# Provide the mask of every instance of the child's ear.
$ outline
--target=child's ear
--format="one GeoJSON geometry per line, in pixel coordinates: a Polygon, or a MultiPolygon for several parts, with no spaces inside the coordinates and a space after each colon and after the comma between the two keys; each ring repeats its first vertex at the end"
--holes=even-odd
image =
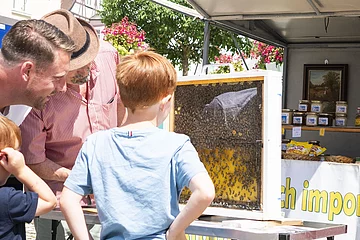
{"type": "Polygon", "coordinates": [[[160,109],[163,111],[165,109],[165,105],[170,102],[171,102],[172,96],[172,94],[169,94],[165,96],[160,102],[161,103],[160,105],[160,109]]]}
{"type": "Polygon", "coordinates": [[[171,101],[172,97],[172,94],[170,94],[166,95],[161,101],[161,104],[165,104],[170,101],[171,101]]]}

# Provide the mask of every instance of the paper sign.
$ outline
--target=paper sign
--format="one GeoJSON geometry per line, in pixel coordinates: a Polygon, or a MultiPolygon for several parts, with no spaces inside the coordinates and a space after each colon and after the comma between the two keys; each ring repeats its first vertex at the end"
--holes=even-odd
{"type": "Polygon", "coordinates": [[[301,137],[301,127],[293,127],[292,130],[292,135],[293,139],[295,137],[301,137]]]}

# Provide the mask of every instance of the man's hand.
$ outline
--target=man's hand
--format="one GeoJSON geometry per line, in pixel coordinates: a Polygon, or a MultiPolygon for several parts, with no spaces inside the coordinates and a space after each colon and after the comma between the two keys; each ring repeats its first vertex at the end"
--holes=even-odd
{"type": "Polygon", "coordinates": [[[51,160],[46,158],[43,162],[35,164],[28,164],[29,167],[39,176],[43,179],[56,181],[65,182],[65,181],[71,172],[71,170],[58,164],[51,160]]]}
{"type": "Polygon", "coordinates": [[[0,161],[1,166],[7,171],[12,174],[16,176],[18,176],[24,168],[25,167],[25,163],[23,154],[18,151],[13,149],[14,148],[6,148],[1,150],[0,161]]]}
{"type": "Polygon", "coordinates": [[[61,177],[63,182],[65,182],[66,178],[67,179],[71,172],[71,170],[66,168],[62,168],[61,171],[62,169],[60,176],[61,177]]]}

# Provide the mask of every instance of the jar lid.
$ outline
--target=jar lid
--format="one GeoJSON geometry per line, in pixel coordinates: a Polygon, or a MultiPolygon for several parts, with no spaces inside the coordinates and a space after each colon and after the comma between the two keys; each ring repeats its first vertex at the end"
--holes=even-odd
{"type": "Polygon", "coordinates": [[[336,101],[336,104],[347,104],[347,101],[336,101]]]}
{"type": "Polygon", "coordinates": [[[319,113],[319,116],[325,116],[332,117],[333,115],[334,114],[326,113],[319,113]]]}
{"type": "Polygon", "coordinates": [[[320,141],[316,140],[312,140],[308,141],[309,144],[320,145],[320,141]]]}
{"type": "Polygon", "coordinates": [[[346,117],[347,115],[343,113],[340,113],[336,114],[336,117],[346,117]]]}
{"type": "Polygon", "coordinates": [[[294,112],[294,115],[305,115],[305,112],[294,112]]]}
{"type": "Polygon", "coordinates": [[[282,143],[290,143],[291,141],[291,139],[282,139],[282,143]]]}
{"type": "Polygon", "coordinates": [[[292,109],[282,109],[283,112],[294,112],[296,110],[292,109]]]}
{"type": "Polygon", "coordinates": [[[315,112],[307,112],[306,115],[319,115],[315,112]]]}
{"type": "Polygon", "coordinates": [[[299,103],[310,103],[310,100],[299,100],[299,103]]]}
{"type": "Polygon", "coordinates": [[[321,103],[321,101],[317,100],[312,100],[311,103],[321,103]]]}

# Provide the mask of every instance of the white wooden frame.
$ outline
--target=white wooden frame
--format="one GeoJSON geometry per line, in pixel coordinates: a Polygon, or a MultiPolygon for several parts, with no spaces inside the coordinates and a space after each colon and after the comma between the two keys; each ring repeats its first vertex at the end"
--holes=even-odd
{"type": "MultiPolygon", "coordinates": [[[[282,94],[282,74],[279,72],[259,70],[250,70],[252,71],[228,74],[219,74],[179,77],[179,81],[185,81],[192,85],[194,81],[203,80],[217,80],[221,81],[226,80],[233,81],[237,78],[248,78],[244,81],[264,81],[263,90],[263,113],[262,140],[263,144],[262,155],[262,177],[260,198],[261,206],[261,211],[255,211],[228,209],[219,207],[208,207],[204,214],[225,216],[265,220],[276,220],[282,218],[281,209],[281,116],[282,94]]],[[[173,117],[172,113],[163,126],[172,131],[172,125],[173,117]]]]}

